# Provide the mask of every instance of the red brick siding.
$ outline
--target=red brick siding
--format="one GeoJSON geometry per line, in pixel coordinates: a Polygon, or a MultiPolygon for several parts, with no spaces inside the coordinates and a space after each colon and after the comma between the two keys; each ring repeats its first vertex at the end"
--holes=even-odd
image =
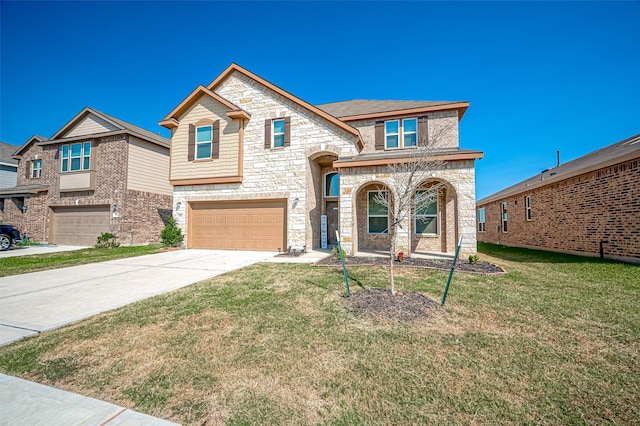
{"type": "Polygon", "coordinates": [[[635,159],[544,186],[484,205],[477,205],[485,208],[486,231],[477,233],[479,241],[507,245],[533,247],[552,250],[598,255],[601,241],[608,241],[604,246],[605,257],[618,257],[640,262],[640,159],[635,159]],[[500,205],[505,200],[508,204],[508,233],[502,233],[500,205]],[[525,199],[526,195],[531,195],[532,218],[529,222],[525,218],[525,199]]]}

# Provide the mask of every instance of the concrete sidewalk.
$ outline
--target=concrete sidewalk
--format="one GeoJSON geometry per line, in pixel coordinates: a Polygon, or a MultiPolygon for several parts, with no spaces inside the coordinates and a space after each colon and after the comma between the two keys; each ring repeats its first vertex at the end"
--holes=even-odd
{"type": "Polygon", "coordinates": [[[105,426],[128,425],[166,426],[177,425],[175,423],[153,417],[109,403],[53,388],[6,375],[0,373],[0,426],[17,426],[88,425],[105,426]]]}

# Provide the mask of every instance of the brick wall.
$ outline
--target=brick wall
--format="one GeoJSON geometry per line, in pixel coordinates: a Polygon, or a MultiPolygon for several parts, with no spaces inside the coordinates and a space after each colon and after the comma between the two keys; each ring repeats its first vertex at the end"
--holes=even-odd
{"type": "Polygon", "coordinates": [[[560,181],[484,205],[477,205],[485,208],[486,231],[477,233],[479,241],[507,245],[537,248],[595,256],[599,255],[600,241],[609,241],[603,245],[605,257],[627,260],[640,263],[640,159],[629,161],[560,181]],[[500,203],[507,201],[508,223],[508,232],[502,233],[500,203]],[[531,196],[531,220],[525,220],[525,196],[531,196]]]}

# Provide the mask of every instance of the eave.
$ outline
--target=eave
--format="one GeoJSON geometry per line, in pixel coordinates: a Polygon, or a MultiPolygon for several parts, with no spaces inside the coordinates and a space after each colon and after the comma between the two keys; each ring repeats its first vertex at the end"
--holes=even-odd
{"type": "MultiPolygon", "coordinates": [[[[343,168],[369,167],[408,163],[416,161],[416,157],[409,152],[400,155],[380,156],[373,154],[375,158],[364,156],[339,159],[333,162],[333,167],[338,169],[343,168]]],[[[449,153],[441,153],[428,156],[427,159],[437,161],[454,161],[475,160],[483,158],[483,152],[479,151],[453,151],[449,153]]]]}
{"type": "Polygon", "coordinates": [[[460,120],[468,108],[469,106],[469,102],[456,102],[454,103],[428,106],[398,110],[380,112],[346,116],[340,117],[340,120],[347,122],[375,119],[386,119],[433,112],[457,110],[458,112],[458,120],[460,120]]]}

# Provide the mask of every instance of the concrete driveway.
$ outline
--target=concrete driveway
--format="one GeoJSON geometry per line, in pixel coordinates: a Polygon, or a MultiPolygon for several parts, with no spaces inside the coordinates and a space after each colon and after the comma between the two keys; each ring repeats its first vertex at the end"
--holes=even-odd
{"type": "Polygon", "coordinates": [[[140,300],[175,290],[202,280],[272,258],[277,253],[267,252],[200,250],[189,249],[156,254],[0,278],[0,345],[4,345],[28,336],[52,329],[140,300]]]}

